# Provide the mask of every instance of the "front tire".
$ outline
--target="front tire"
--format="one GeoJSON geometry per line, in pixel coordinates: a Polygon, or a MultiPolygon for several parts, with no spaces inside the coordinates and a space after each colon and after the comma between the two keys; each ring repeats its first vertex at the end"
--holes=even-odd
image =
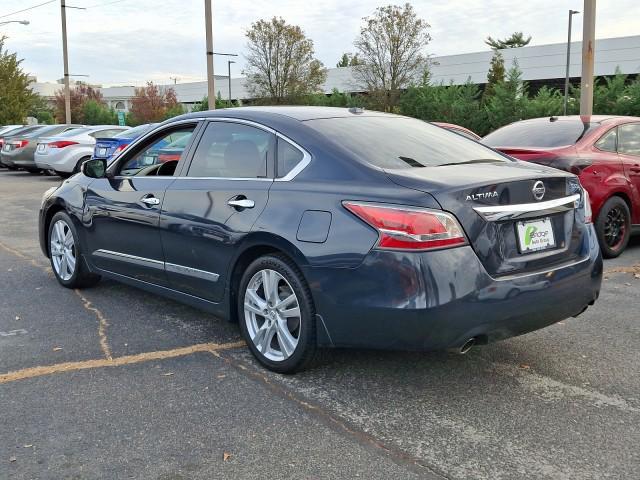
{"type": "Polygon", "coordinates": [[[297,266],[284,255],[274,254],[261,257],[251,263],[244,273],[240,282],[238,301],[238,315],[241,331],[252,353],[261,364],[278,373],[294,373],[309,367],[316,359],[317,351],[315,310],[309,288],[297,266]]]}
{"type": "Polygon", "coordinates": [[[619,197],[615,196],[608,199],[601,209],[597,218],[595,226],[603,257],[608,258],[614,258],[620,255],[625,249],[629,241],[631,229],[631,216],[629,208],[625,201],[619,197]]]}
{"type": "Polygon", "coordinates": [[[67,288],[86,288],[94,285],[100,280],[100,276],[90,272],[81,254],[79,245],[78,236],[71,219],[65,212],[58,212],[53,217],[50,223],[48,234],[48,243],[50,260],[53,272],[60,284],[67,288]]]}

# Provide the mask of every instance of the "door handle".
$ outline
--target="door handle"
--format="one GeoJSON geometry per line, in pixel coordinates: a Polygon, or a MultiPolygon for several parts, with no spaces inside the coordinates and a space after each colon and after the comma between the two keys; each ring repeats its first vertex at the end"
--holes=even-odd
{"type": "Polygon", "coordinates": [[[233,199],[228,201],[228,205],[238,209],[241,209],[254,208],[255,204],[255,202],[254,201],[249,199],[244,198],[242,199],[233,199]]]}
{"type": "Polygon", "coordinates": [[[146,196],[141,199],[141,202],[151,206],[158,205],[160,204],[160,200],[157,198],[153,196],[146,196]]]}

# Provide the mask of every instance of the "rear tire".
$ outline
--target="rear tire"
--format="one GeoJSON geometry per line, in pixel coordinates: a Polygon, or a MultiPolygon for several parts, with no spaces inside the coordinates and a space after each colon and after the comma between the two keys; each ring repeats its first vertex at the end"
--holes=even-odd
{"type": "Polygon", "coordinates": [[[80,172],[82,164],[91,158],[89,155],[78,160],[71,175],[80,172]]]}
{"type": "Polygon", "coordinates": [[[42,170],[40,169],[26,169],[28,173],[34,175],[38,175],[42,173],[42,170]]]}
{"type": "Polygon", "coordinates": [[[65,287],[70,289],[91,287],[99,282],[100,276],[90,272],[82,255],[77,233],[70,217],[64,212],[58,212],[53,217],[50,223],[47,237],[50,261],[55,276],[59,283],[65,287]]]}
{"type": "Polygon", "coordinates": [[[629,241],[631,229],[631,216],[629,208],[625,201],[617,195],[608,199],[602,207],[596,220],[595,226],[603,257],[608,258],[614,258],[620,255],[625,249],[629,241]]]}
{"type": "Polygon", "coordinates": [[[316,334],[315,309],[309,288],[297,266],[286,256],[279,254],[272,254],[258,258],[248,266],[241,279],[237,304],[240,329],[252,353],[260,363],[272,371],[288,374],[298,372],[314,364],[318,357],[316,334]]]}

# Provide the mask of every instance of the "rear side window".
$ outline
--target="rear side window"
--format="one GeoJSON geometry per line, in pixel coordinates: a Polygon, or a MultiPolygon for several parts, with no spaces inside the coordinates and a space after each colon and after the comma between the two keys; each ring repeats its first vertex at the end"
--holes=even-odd
{"type": "Polygon", "coordinates": [[[640,155],[640,124],[629,124],[625,125],[618,126],[619,132],[618,148],[619,152],[632,155],[640,155]]]}
{"type": "Polygon", "coordinates": [[[429,167],[447,164],[464,163],[479,161],[509,162],[510,160],[483,145],[450,131],[419,120],[396,116],[356,116],[309,120],[304,123],[320,132],[341,146],[349,150],[359,158],[378,167],[392,169],[403,169],[415,167],[429,167]]]}
{"type": "Polygon", "coordinates": [[[282,138],[278,138],[277,157],[277,178],[281,178],[284,177],[292,171],[304,158],[303,152],[282,138]]]}
{"type": "Polygon", "coordinates": [[[211,122],[207,127],[199,143],[186,176],[193,177],[248,178],[266,178],[269,153],[273,151],[274,135],[258,128],[244,124],[227,122],[211,122]]]}
{"type": "Polygon", "coordinates": [[[617,152],[617,128],[614,128],[608,132],[604,135],[596,142],[595,146],[600,150],[610,152],[617,152]]]}
{"type": "Polygon", "coordinates": [[[518,147],[551,148],[573,145],[579,141],[587,132],[600,125],[596,123],[583,122],[578,119],[558,120],[554,121],[548,120],[529,121],[517,122],[499,129],[483,138],[482,143],[494,147],[518,147]]]}

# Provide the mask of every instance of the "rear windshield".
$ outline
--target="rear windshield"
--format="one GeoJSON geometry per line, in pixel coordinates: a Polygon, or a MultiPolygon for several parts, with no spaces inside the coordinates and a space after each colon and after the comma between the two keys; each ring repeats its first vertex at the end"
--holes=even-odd
{"type": "Polygon", "coordinates": [[[536,121],[532,122],[517,122],[499,129],[483,138],[482,143],[494,147],[524,147],[549,148],[573,145],[581,139],[588,131],[600,125],[596,123],[584,122],[577,120],[536,121]]]}
{"type": "Polygon", "coordinates": [[[419,120],[401,117],[351,117],[309,120],[305,123],[368,162],[378,167],[390,169],[404,169],[414,167],[429,167],[447,164],[468,163],[479,161],[491,161],[508,162],[505,157],[478,143],[447,130],[419,120]]]}
{"type": "Polygon", "coordinates": [[[144,124],[131,129],[127,129],[113,136],[113,138],[136,138],[149,130],[155,126],[155,124],[144,124]]]}

